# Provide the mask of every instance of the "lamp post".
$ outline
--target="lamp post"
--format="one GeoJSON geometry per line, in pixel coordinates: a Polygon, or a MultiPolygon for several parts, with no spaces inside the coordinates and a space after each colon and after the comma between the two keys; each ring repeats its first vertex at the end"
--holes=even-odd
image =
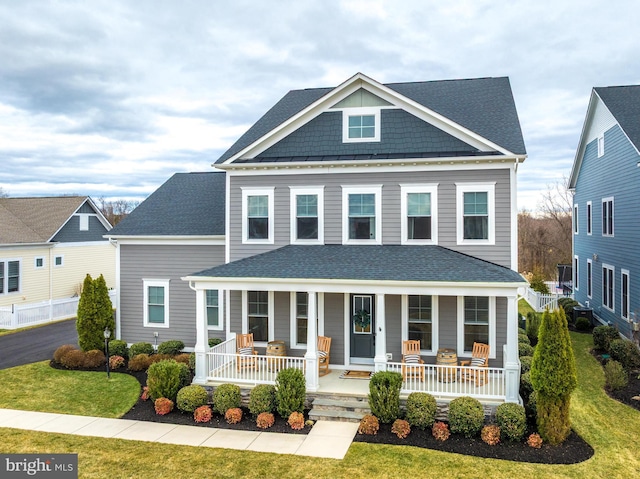
{"type": "Polygon", "coordinates": [[[111,333],[107,326],[104,331],[105,345],[106,362],[107,378],[110,379],[109,360],[109,356],[108,341],[110,337],[111,333]]]}

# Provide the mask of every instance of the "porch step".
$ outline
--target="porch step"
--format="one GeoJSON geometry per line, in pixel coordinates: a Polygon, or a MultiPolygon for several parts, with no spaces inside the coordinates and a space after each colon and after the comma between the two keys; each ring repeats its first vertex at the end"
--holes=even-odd
{"type": "Polygon", "coordinates": [[[309,418],[313,420],[324,419],[322,420],[349,422],[359,422],[363,416],[371,412],[367,400],[362,398],[354,397],[341,397],[336,399],[324,397],[316,397],[313,402],[311,411],[309,413],[309,418]]]}

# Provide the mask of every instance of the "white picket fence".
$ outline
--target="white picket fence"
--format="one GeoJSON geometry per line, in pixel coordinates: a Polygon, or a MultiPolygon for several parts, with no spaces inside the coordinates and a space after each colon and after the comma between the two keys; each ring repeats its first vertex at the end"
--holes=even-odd
{"type": "MultiPolygon", "coordinates": [[[[16,329],[28,326],[41,324],[53,321],[72,318],[76,316],[79,299],[79,297],[67,298],[28,304],[16,304],[6,307],[0,307],[0,329],[16,329]]],[[[111,301],[115,306],[116,290],[110,290],[109,294],[111,301]]]]}
{"type": "Polygon", "coordinates": [[[548,308],[551,310],[556,309],[558,306],[557,300],[565,295],[559,293],[543,294],[535,291],[531,288],[527,287],[525,291],[524,298],[536,312],[541,312],[548,308]]]}

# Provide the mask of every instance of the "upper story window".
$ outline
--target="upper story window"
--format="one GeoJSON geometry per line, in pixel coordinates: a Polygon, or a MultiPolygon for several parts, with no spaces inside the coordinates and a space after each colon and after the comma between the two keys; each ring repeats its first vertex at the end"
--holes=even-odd
{"type": "Polygon", "coordinates": [[[54,259],[54,265],[55,267],[59,267],[63,266],[64,262],[64,259],[62,255],[58,256],[55,256],[54,259]]]}
{"type": "Polygon", "coordinates": [[[382,244],[381,234],[382,235],[380,212],[381,212],[381,202],[382,186],[354,187],[343,187],[343,243],[365,243],[382,244]]]}
{"type": "Polygon", "coordinates": [[[591,235],[592,233],[592,203],[593,202],[589,201],[586,206],[587,224],[587,235],[591,235]]]}
{"type": "Polygon", "coordinates": [[[11,293],[20,291],[20,260],[0,260],[0,294],[11,293]]]}
{"type": "Polygon", "coordinates": [[[343,142],[379,142],[381,138],[380,132],[381,128],[380,119],[380,108],[348,108],[343,111],[343,142]]]}
{"type": "Polygon", "coordinates": [[[593,264],[591,259],[587,259],[587,297],[592,298],[593,284],[593,264]]]}
{"type": "Polygon", "coordinates": [[[262,188],[242,189],[242,222],[243,242],[269,243],[273,244],[274,218],[274,187],[262,188]]]}
{"type": "Polygon", "coordinates": [[[457,184],[457,240],[458,244],[495,244],[495,204],[494,195],[495,184],[457,184]]]}
{"type": "Polygon", "coordinates": [[[573,282],[574,288],[576,291],[579,290],[579,281],[580,277],[579,272],[579,257],[574,255],[573,274],[574,275],[573,282]]]}
{"type": "Polygon", "coordinates": [[[169,328],[169,280],[143,280],[144,296],[143,314],[144,318],[144,326],[151,327],[156,327],[169,328]]]}
{"type": "Polygon", "coordinates": [[[45,264],[45,258],[43,257],[36,257],[34,260],[34,265],[36,269],[40,269],[44,268],[45,264]]]}
{"type": "Polygon", "coordinates": [[[573,219],[574,233],[576,236],[579,232],[578,214],[579,210],[578,205],[574,205],[573,219]]]}
{"type": "Polygon", "coordinates": [[[402,244],[437,244],[437,185],[401,185],[401,209],[402,221],[401,226],[402,244]]]}
{"type": "Polygon", "coordinates": [[[602,199],[602,236],[614,236],[614,198],[612,197],[602,199]]]}
{"type": "Polygon", "coordinates": [[[291,243],[296,244],[322,244],[324,240],[324,192],[323,187],[302,187],[298,188],[291,188],[290,203],[291,207],[290,211],[291,223],[290,227],[291,235],[291,243]]]}
{"type": "Polygon", "coordinates": [[[597,138],[597,155],[598,157],[602,157],[604,154],[604,136],[602,135],[597,138]]]}

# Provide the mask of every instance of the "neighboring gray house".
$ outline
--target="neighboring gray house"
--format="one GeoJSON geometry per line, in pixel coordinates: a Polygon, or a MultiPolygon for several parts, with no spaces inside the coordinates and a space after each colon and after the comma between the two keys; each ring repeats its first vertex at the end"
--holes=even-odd
{"type": "MultiPolygon", "coordinates": [[[[260,353],[272,340],[284,340],[292,364],[305,369],[309,391],[323,390],[316,366],[318,334],[332,337],[330,365],[336,369],[400,370],[402,340],[419,338],[426,367],[434,367],[441,347],[453,350],[459,359],[469,358],[474,341],[490,344],[491,389],[434,384],[405,384],[404,390],[428,390],[445,396],[474,395],[482,399],[518,401],[519,369],[517,335],[517,291],[527,283],[517,272],[517,237],[516,174],[526,152],[508,78],[490,78],[383,85],[359,73],[337,87],[291,91],[249,129],[213,166],[223,173],[180,174],[173,177],[113,230],[110,236],[118,241],[120,281],[119,336],[128,341],[153,340],[154,331],[163,339],[182,339],[197,352],[196,383],[215,379],[244,380],[221,373],[233,360],[234,350],[209,350],[206,337],[217,336],[233,343],[235,334],[252,332],[260,353]],[[352,319],[363,310],[368,318],[363,324],[352,319]]],[[[269,377],[253,377],[250,383],[269,382],[269,377]]]]}

